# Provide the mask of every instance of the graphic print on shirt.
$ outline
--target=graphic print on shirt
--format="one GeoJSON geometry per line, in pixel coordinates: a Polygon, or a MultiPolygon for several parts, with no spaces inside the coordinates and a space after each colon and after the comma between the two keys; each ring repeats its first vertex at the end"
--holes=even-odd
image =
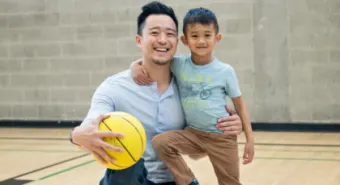
{"type": "Polygon", "coordinates": [[[203,76],[202,74],[196,74],[192,75],[181,72],[180,77],[180,90],[182,101],[182,103],[185,108],[195,109],[201,109],[208,108],[209,106],[208,102],[204,101],[209,99],[212,93],[210,89],[206,88],[211,82],[211,77],[207,76],[203,76]]]}

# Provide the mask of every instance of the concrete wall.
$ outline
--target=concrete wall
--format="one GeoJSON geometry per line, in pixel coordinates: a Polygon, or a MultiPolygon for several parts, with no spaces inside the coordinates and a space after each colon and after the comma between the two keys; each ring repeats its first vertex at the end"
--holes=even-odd
{"type": "MultiPolygon", "coordinates": [[[[149,1],[142,0],[0,0],[0,119],[12,119],[67,120],[82,119],[88,110],[91,96],[95,89],[107,76],[127,68],[132,60],[140,57],[139,51],[135,44],[136,18],[142,4],[149,1]]],[[[180,20],[189,8],[201,6],[210,8],[217,13],[223,35],[223,39],[217,47],[215,54],[225,62],[232,64],[237,71],[244,97],[253,121],[268,122],[340,122],[340,73],[340,37],[340,0],[334,0],[165,0],[174,8],[180,20]]],[[[180,43],[178,52],[184,54],[189,51],[180,43]]]]}

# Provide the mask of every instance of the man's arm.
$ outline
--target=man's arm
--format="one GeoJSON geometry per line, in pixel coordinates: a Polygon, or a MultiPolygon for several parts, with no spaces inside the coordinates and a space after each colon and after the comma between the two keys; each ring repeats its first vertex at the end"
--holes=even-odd
{"type": "Polygon", "coordinates": [[[71,142],[79,146],[83,149],[91,153],[104,163],[109,162],[113,162],[115,159],[110,158],[106,153],[104,149],[114,150],[119,152],[123,149],[110,145],[103,141],[103,138],[108,137],[123,137],[122,134],[109,131],[99,131],[98,127],[101,121],[110,116],[108,113],[113,112],[115,109],[114,101],[111,94],[114,94],[113,89],[110,85],[107,80],[101,84],[93,95],[90,109],[84,121],[71,132],[71,142]]]}

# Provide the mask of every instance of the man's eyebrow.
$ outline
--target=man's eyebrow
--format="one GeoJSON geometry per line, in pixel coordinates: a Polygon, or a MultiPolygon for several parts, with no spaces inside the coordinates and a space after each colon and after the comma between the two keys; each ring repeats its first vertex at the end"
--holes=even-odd
{"type": "Polygon", "coordinates": [[[176,30],[172,28],[168,28],[166,29],[174,32],[176,32],[176,30]]]}
{"type": "MultiPolygon", "coordinates": [[[[158,29],[162,29],[158,26],[153,27],[149,28],[149,30],[158,29]]],[[[166,30],[170,30],[171,31],[176,32],[176,30],[172,28],[166,28],[166,30]]]]}
{"type": "Polygon", "coordinates": [[[156,29],[160,29],[160,27],[158,26],[154,27],[149,28],[149,30],[156,29]]]}

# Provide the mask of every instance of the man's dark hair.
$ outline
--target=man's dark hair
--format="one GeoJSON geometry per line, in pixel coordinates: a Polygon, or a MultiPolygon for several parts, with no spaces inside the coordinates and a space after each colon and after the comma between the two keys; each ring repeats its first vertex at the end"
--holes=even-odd
{"type": "Polygon", "coordinates": [[[172,18],[176,25],[176,30],[178,34],[178,21],[176,16],[172,8],[162,3],[157,1],[154,1],[147,4],[142,7],[142,11],[138,17],[137,22],[137,34],[142,35],[142,31],[146,20],[148,16],[156,14],[157,15],[167,15],[172,18]]]}
{"type": "Polygon", "coordinates": [[[193,24],[199,24],[208,25],[213,24],[215,28],[216,33],[220,32],[219,31],[219,27],[218,22],[216,16],[211,10],[204,8],[201,7],[199,8],[190,9],[186,14],[183,19],[183,31],[182,29],[184,36],[186,33],[186,29],[188,25],[193,24]]]}

